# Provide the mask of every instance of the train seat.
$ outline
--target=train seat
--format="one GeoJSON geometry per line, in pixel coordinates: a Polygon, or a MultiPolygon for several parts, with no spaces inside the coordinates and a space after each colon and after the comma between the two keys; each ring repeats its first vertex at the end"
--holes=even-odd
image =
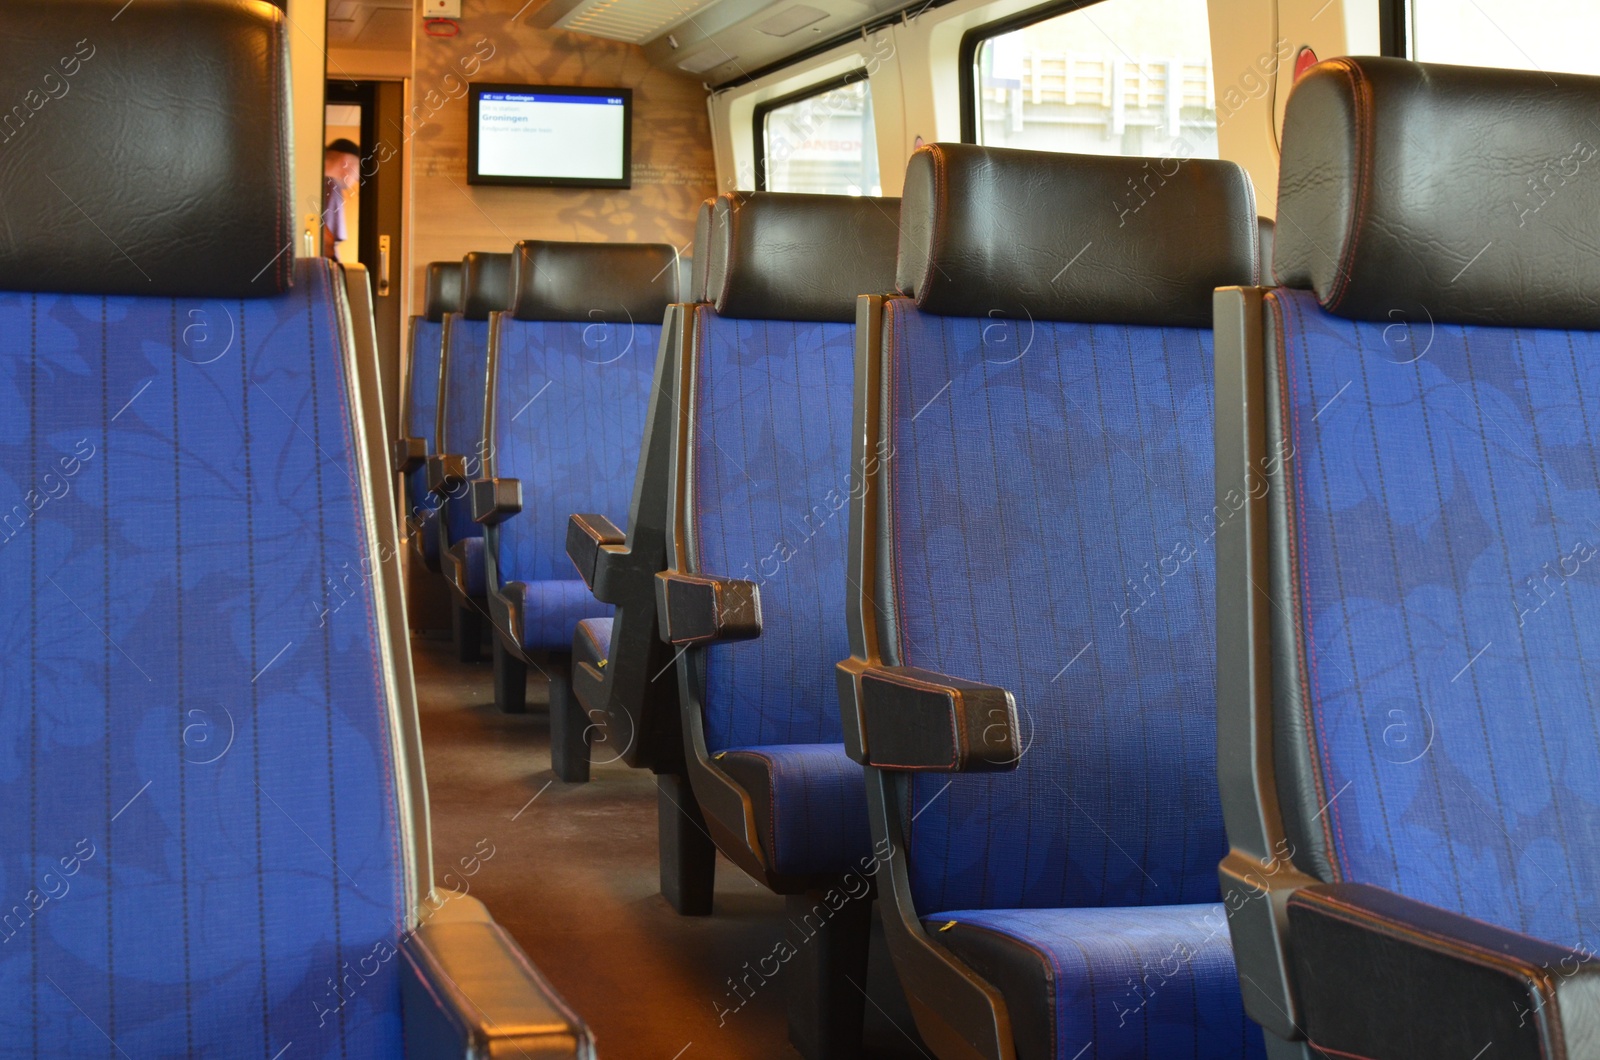
{"type": "Polygon", "coordinates": [[[333,261],[295,258],[287,20],[271,4],[62,0],[43,10],[9,4],[0,62],[16,70],[93,42],[93,62],[82,62],[67,106],[12,140],[0,181],[8,232],[0,269],[0,490],[26,500],[0,540],[0,763],[0,1052],[8,1056],[593,1056],[591,1039],[474,898],[436,892],[409,649],[394,552],[398,538],[380,409],[373,318],[333,261]]]}
{"type": "Polygon", "coordinates": [[[1146,160],[932,144],[913,153],[905,181],[896,296],[860,300],[854,467],[865,476],[853,499],[849,588],[851,658],[838,667],[846,745],[867,770],[875,842],[888,853],[879,888],[889,946],[924,1039],[942,1055],[1041,1057],[1261,1057],[1264,1041],[1241,1006],[1214,866],[1226,843],[1215,787],[1213,557],[1203,528],[1211,507],[1212,288],[1257,275],[1258,230],[1249,176],[1233,163],[1188,159],[1125,224],[1108,204],[1142,176],[1146,160]]]}
{"type": "Polygon", "coordinates": [[[442,500],[440,517],[436,519],[442,568],[453,595],[453,631],[458,658],[463,662],[478,660],[487,616],[482,526],[471,517],[470,482],[481,476],[485,454],[484,423],[491,314],[510,308],[514,289],[514,259],[512,253],[472,252],[464,256],[461,267],[461,311],[445,314],[436,434],[441,452],[428,460],[428,486],[442,500]]]}
{"type": "MultiPolygon", "coordinates": [[[[625,532],[599,513],[575,513],[569,520],[567,555],[595,597],[613,606],[620,618],[600,617],[581,620],[572,646],[572,731],[584,730],[590,737],[562,748],[554,767],[563,780],[582,781],[589,777],[590,739],[612,744],[617,757],[633,766],[675,773],[670,764],[681,761],[681,742],[677,730],[676,678],[670,674],[659,638],[654,601],[654,575],[664,568],[667,464],[672,418],[667,411],[672,401],[671,382],[683,318],[675,304],[665,310],[625,532]],[[654,715],[672,721],[668,738],[655,733],[640,740],[636,733],[656,729],[654,715]],[[614,621],[623,627],[620,643],[630,646],[616,658],[610,658],[614,621]],[[638,680],[645,668],[655,676],[649,681],[638,680]]],[[[680,294],[682,303],[702,302],[714,199],[707,199],[697,213],[692,257],[680,257],[680,294]]]]}
{"type": "Polygon", "coordinates": [[[408,334],[409,363],[402,406],[406,433],[397,438],[392,459],[393,470],[404,478],[405,527],[414,551],[430,570],[439,571],[437,516],[439,500],[427,487],[426,458],[435,451],[434,432],[436,427],[444,320],[446,313],[460,312],[460,262],[434,262],[427,265],[424,310],[411,318],[408,334]]]}
{"type": "Polygon", "coordinates": [[[1311,1055],[1424,1058],[1454,1056],[1569,1058],[1598,1055],[1600,907],[1600,745],[1591,660],[1600,655],[1600,600],[1590,568],[1600,511],[1596,424],[1600,424],[1600,189],[1593,181],[1600,78],[1350,57],[1322,63],[1303,75],[1286,105],[1273,288],[1226,290],[1217,295],[1217,502],[1237,511],[1218,531],[1220,774],[1231,849],[1221,870],[1247,1010],[1279,1039],[1309,1039],[1311,1055]]]}
{"type": "MultiPolygon", "coordinates": [[[[892,284],[899,201],[864,197],[751,193],[717,201],[706,304],[691,308],[693,333],[675,375],[678,415],[672,436],[666,571],[656,576],[660,634],[677,653],[688,774],[711,837],[736,866],[790,899],[797,920],[813,908],[818,894],[871,859],[861,772],[843,751],[831,669],[846,647],[843,626],[846,518],[855,297],[892,284]]],[[[848,982],[863,974],[870,900],[852,901],[825,925],[831,940],[806,948],[811,969],[791,982],[790,1034],[804,1056],[849,1056],[858,1051],[863,994],[848,982]]]]}
{"type": "MultiPolygon", "coordinates": [[[[660,892],[680,915],[706,915],[711,912],[716,856],[684,772],[676,677],[671,650],[660,640],[655,603],[654,576],[665,567],[665,525],[676,362],[687,335],[684,307],[675,303],[665,311],[625,532],[598,513],[574,513],[569,524],[566,552],[596,599],[614,607],[614,617],[582,620],[573,638],[567,718],[551,720],[564,738],[552,741],[552,768],[564,782],[588,780],[592,755],[653,771],[657,777],[660,892]]],[[[697,214],[692,258],[684,294],[686,303],[702,301],[714,199],[707,199],[697,214]]]]}
{"type": "MultiPolygon", "coordinates": [[[[569,515],[577,510],[622,519],[631,492],[632,472],[640,446],[665,307],[678,300],[679,265],[672,245],[527,241],[517,245],[513,308],[495,315],[491,324],[485,479],[474,482],[473,517],[484,523],[489,609],[494,628],[496,700],[503,711],[525,710],[526,669],[532,653],[568,654],[580,619],[610,616],[611,606],[596,601],[564,552],[569,515]]],[[[567,660],[557,658],[551,676],[552,746],[583,737],[584,725],[571,735],[562,726],[574,713],[562,700],[568,695],[567,660]]]]}

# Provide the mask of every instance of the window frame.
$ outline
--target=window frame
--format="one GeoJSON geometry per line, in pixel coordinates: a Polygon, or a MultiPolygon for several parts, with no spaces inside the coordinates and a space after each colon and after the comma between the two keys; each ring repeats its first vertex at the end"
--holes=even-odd
{"type": "Polygon", "coordinates": [[[1105,0],[1056,0],[1050,3],[969,29],[961,37],[958,54],[960,101],[960,142],[977,145],[978,109],[976,74],[976,61],[979,49],[987,40],[1078,10],[1097,5],[1105,0]]]}
{"type": "MultiPolygon", "coordinates": [[[[978,50],[985,41],[1067,13],[1096,5],[1104,0],[1057,0],[1047,4],[972,28],[964,33],[960,40],[957,63],[959,72],[960,108],[960,142],[977,145],[978,111],[976,69],[978,50]]],[[[1381,55],[1410,59],[1412,28],[1411,0],[1367,0],[1378,5],[1381,55]]]]}
{"type": "Polygon", "coordinates": [[[1411,22],[1412,17],[1410,0],[1377,0],[1379,14],[1380,54],[1384,56],[1410,59],[1412,29],[1411,22]]]}
{"type": "MultiPolygon", "coordinates": [[[[857,82],[869,82],[870,78],[868,68],[862,67],[836,77],[808,85],[801,89],[758,104],[754,107],[752,124],[755,191],[767,192],[767,162],[766,119],[772,112],[795,103],[846,87],[857,82]]],[[[870,134],[876,135],[874,111],[874,127],[870,134]]],[[[870,82],[866,90],[871,91],[870,82]]]]}

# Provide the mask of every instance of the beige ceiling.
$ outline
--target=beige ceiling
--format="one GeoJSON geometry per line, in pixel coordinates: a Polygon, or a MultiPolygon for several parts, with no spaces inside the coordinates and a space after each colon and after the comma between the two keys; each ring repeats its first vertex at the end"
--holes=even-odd
{"type": "Polygon", "coordinates": [[[328,44],[334,47],[369,50],[406,51],[410,50],[413,6],[412,0],[330,0],[328,7],[328,44]]]}

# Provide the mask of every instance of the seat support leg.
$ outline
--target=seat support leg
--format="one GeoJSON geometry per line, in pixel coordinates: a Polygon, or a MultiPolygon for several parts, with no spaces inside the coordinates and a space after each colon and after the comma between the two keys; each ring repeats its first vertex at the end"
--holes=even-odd
{"type": "Polygon", "coordinates": [[[684,916],[704,916],[712,913],[715,877],[716,847],[707,830],[702,813],[687,777],[673,774],[657,775],[660,890],[662,894],[678,914],[684,916]]]}
{"type": "Polygon", "coordinates": [[[801,933],[796,955],[790,962],[787,978],[789,1040],[806,1060],[852,1060],[861,1056],[871,924],[871,894],[853,897],[841,886],[787,897],[788,923],[801,933]],[[825,898],[829,893],[847,898],[836,911],[825,898]]]}
{"type": "Polygon", "coordinates": [[[483,631],[482,616],[476,607],[470,602],[454,599],[452,603],[453,625],[453,638],[458,660],[464,663],[479,662],[483,631]]]}
{"type": "Polygon", "coordinates": [[[571,688],[570,656],[557,656],[552,658],[547,670],[549,677],[549,713],[551,748],[551,765],[558,778],[567,783],[584,783],[590,779],[590,755],[587,739],[588,717],[571,688]]]}
{"type": "Polygon", "coordinates": [[[521,714],[527,711],[526,694],[527,664],[507,647],[500,635],[496,634],[492,636],[493,646],[494,694],[496,706],[504,713],[521,714]]]}

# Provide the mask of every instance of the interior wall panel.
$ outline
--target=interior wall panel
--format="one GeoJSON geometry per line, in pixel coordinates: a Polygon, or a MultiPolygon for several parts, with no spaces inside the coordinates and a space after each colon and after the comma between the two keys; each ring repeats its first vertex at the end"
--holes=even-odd
{"type": "Polygon", "coordinates": [[[529,25],[529,12],[539,5],[522,0],[464,0],[459,35],[435,38],[422,33],[421,4],[418,0],[409,106],[404,128],[387,130],[389,136],[409,143],[412,198],[410,270],[414,297],[420,299],[423,270],[428,261],[457,259],[472,250],[508,251],[520,239],[665,242],[688,247],[699,202],[715,192],[716,182],[705,90],[699,82],[649,65],[638,46],[529,25]],[[469,81],[632,88],[634,104],[632,189],[559,189],[468,186],[466,85],[469,81]]]}

